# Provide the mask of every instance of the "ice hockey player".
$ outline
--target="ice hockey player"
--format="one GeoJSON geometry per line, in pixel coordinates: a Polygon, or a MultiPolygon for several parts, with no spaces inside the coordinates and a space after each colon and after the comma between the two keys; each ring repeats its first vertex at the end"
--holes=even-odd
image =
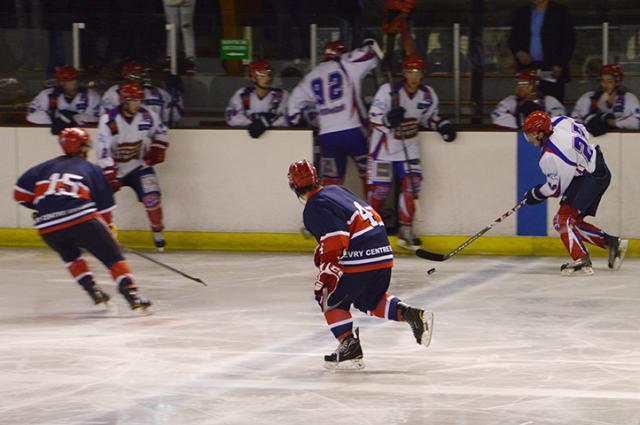
{"type": "Polygon", "coordinates": [[[615,270],[619,269],[626,253],[628,241],[608,234],[599,228],[585,221],[585,216],[595,216],[600,201],[610,183],[611,175],[599,146],[591,144],[585,127],[567,116],[561,116],[552,120],[544,111],[535,111],[525,119],[523,130],[528,141],[542,150],[539,164],[543,174],[547,177],[546,182],[531,188],[525,195],[526,203],[530,205],[541,203],[550,197],[560,197],[560,207],[554,219],[554,225],[573,261],[560,266],[562,275],[571,275],[576,273],[589,275],[593,274],[592,264],[585,241],[609,251],[608,268],[615,270]]]}
{"type": "Polygon", "coordinates": [[[624,76],[622,68],[614,63],[602,67],[600,73],[600,89],[586,93],[579,98],[573,110],[572,117],[578,122],[584,124],[589,133],[596,137],[605,134],[612,129],[640,129],[640,104],[636,96],[621,85],[624,76]]]}
{"type": "Polygon", "coordinates": [[[119,106],[120,102],[118,91],[123,84],[130,83],[136,83],[142,86],[144,93],[143,106],[148,110],[152,111],[161,118],[166,125],[174,125],[181,119],[182,113],[182,99],[177,91],[173,98],[167,91],[159,87],[153,85],[148,77],[143,65],[137,62],[126,62],[121,69],[121,73],[122,83],[111,86],[102,96],[101,111],[101,115],[119,106]]]}
{"type": "Polygon", "coordinates": [[[99,145],[98,162],[115,192],[123,186],[129,186],[134,190],[139,200],[145,208],[152,227],[154,245],[162,252],[166,244],[162,232],[164,228],[163,221],[160,187],[153,166],[164,162],[168,144],[166,127],[155,113],[141,106],[145,93],[139,84],[128,83],[120,87],[119,94],[121,103],[119,107],[111,110],[100,118],[98,129],[98,139],[99,145]]]}
{"type": "Polygon", "coordinates": [[[324,185],[343,184],[346,170],[346,161],[348,156],[354,160],[364,185],[366,180],[367,155],[368,151],[366,135],[367,116],[361,97],[361,84],[365,76],[376,67],[378,60],[373,46],[378,46],[373,39],[365,39],[361,48],[347,53],[345,47],[337,41],[328,42],[324,50],[324,61],[311,70],[295,88],[290,97],[288,108],[289,120],[295,126],[302,118],[304,109],[311,103],[315,104],[318,112],[318,141],[321,152],[321,171],[324,185]]]}
{"type": "Polygon", "coordinates": [[[520,129],[525,118],[531,113],[537,110],[544,110],[552,117],[566,115],[565,107],[553,96],[545,95],[540,92],[539,87],[538,70],[524,70],[517,73],[516,78],[516,93],[505,98],[497,105],[491,115],[492,123],[500,127],[515,129],[520,129]]]}
{"type": "Polygon", "coordinates": [[[14,192],[14,197],[16,201],[27,208],[35,210],[35,225],[44,241],[59,254],[71,274],[77,282],[88,294],[96,305],[108,303],[110,296],[97,286],[86,262],[82,257],[82,250],[88,251],[102,262],[110,271],[119,291],[127,301],[132,309],[144,311],[151,306],[151,302],[138,294],[131,270],[126,262],[110,229],[112,212],[115,208],[111,187],[99,167],[86,160],[91,141],[87,131],[80,128],[68,128],[61,131],[59,141],[64,154],[30,168],[17,181],[14,192]]]}
{"type": "Polygon", "coordinates": [[[407,322],[411,328],[418,344],[429,346],[433,327],[433,314],[422,309],[409,306],[387,292],[390,282],[393,263],[393,254],[382,220],[376,211],[364,201],[343,187],[335,185],[323,187],[319,183],[316,168],[307,160],[301,160],[290,165],[288,173],[289,186],[305,204],[303,216],[305,226],[318,242],[314,256],[314,263],[319,269],[314,288],[315,297],[333,334],[339,341],[338,349],[332,354],[325,356],[325,367],[332,369],[353,368],[360,369],[364,367],[362,349],[357,329],[353,330],[353,320],[349,310],[352,304],[366,314],[384,319],[407,322]]]}
{"type": "Polygon", "coordinates": [[[80,72],[70,65],[55,69],[56,86],[42,90],[30,104],[26,118],[30,123],[50,125],[52,134],[57,135],[65,128],[96,123],[99,118],[100,96],[93,90],[79,85],[80,72]]]}
{"type": "Polygon", "coordinates": [[[388,83],[381,86],[377,92],[369,112],[369,118],[372,128],[369,147],[368,181],[369,187],[368,199],[375,210],[380,211],[390,191],[394,174],[402,186],[398,201],[399,218],[398,243],[402,248],[416,250],[422,242],[413,233],[413,222],[415,210],[415,202],[418,198],[422,179],[419,136],[418,132],[421,126],[438,131],[444,141],[450,142],[456,139],[456,132],[452,124],[447,120],[442,120],[439,115],[439,103],[437,93],[429,86],[422,84],[425,61],[417,55],[405,56],[402,63],[403,81],[396,83],[388,83]]]}
{"type": "Polygon", "coordinates": [[[226,121],[229,126],[247,128],[250,136],[257,139],[269,128],[278,127],[287,127],[286,109],[289,93],[284,89],[270,87],[273,79],[273,69],[270,63],[264,60],[255,60],[248,65],[248,76],[253,85],[241,88],[236,91],[230,100],[226,110],[226,121]]]}

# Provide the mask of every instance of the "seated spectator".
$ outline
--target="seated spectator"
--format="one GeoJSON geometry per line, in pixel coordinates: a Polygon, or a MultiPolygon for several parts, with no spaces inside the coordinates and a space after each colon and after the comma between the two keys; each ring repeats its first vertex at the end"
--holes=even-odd
{"type": "Polygon", "coordinates": [[[619,65],[611,64],[602,66],[600,73],[600,89],[588,92],[581,96],[576,103],[572,116],[577,121],[583,123],[589,132],[596,137],[605,134],[612,129],[640,129],[640,105],[637,97],[621,85],[623,77],[623,70],[619,65]]]}
{"type": "Polygon", "coordinates": [[[493,124],[501,127],[508,128],[517,129],[521,127],[524,120],[531,112],[538,110],[544,110],[552,117],[566,114],[565,108],[555,97],[542,94],[539,89],[539,85],[538,74],[536,70],[519,71],[516,76],[516,94],[508,96],[500,102],[491,114],[493,124]]]}
{"type": "Polygon", "coordinates": [[[273,69],[269,62],[262,60],[257,60],[250,63],[248,67],[249,80],[254,84],[238,89],[230,100],[226,112],[226,123],[233,127],[246,127],[252,138],[259,138],[269,127],[288,127],[286,116],[286,107],[288,99],[288,91],[270,86],[273,75],[273,69]]]}
{"type": "Polygon", "coordinates": [[[56,86],[42,90],[30,104],[26,118],[30,123],[51,125],[52,134],[57,135],[65,128],[97,123],[99,116],[100,96],[94,90],[80,86],[78,81],[80,72],[71,66],[65,66],[55,70],[56,86]]]}
{"type": "Polygon", "coordinates": [[[144,90],[144,97],[143,104],[147,110],[151,110],[156,113],[165,124],[172,126],[180,120],[182,113],[183,105],[179,90],[171,90],[174,94],[170,95],[167,91],[159,87],[153,85],[148,77],[142,64],[135,62],[127,62],[122,67],[121,71],[122,83],[111,86],[103,95],[100,114],[103,114],[120,105],[119,90],[120,86],[127,83],[133,83],[141,85],[144,90]]]}

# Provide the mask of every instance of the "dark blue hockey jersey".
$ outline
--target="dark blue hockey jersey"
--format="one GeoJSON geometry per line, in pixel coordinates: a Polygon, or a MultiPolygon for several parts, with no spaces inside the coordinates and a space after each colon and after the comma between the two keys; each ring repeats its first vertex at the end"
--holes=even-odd
{"type": "Polygon", "coordinates": [[[66,228],[93,218],[98,214],[106,216],[116,207],[111,186],[103,174],[101,168],[90,162],[78,157],[63,155],[32,167],[19,178],[15,186],[14,195],[15,200],[24,206],[37,211],[38,215],[35,222],[35,227],[43,234],[66,228]]]}
{"type": "Polygon", "coordinates": [[[303,215],[305,227],[314,235],[320,246],[321,262],[332,261],[337,253],[337,261],[345,273],[352,273],[392,267],[393,263],[393,254],[382,219],[376,211],[364,201],[342,186],[331,185],[323,188],[309,199],[306,204],[303,215]]]}

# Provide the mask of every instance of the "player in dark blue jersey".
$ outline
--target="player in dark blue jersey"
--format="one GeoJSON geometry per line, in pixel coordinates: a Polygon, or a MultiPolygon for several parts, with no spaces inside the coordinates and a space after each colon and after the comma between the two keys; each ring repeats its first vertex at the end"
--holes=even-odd
{"type": "Polygon", "coordinates": [[[433,314],[406,304],[387,292],[389,287],[393,262],[393,254],[382,219],[372,207],[342,186],[333,185],[325,187],[319,185],[317,171],[307,159],[290,164],[288,175],[290,188],[306,203],[303,215],[305,228],[319,241],[313,259],[319,270],[314,289],[315,297],[321,307],[330,329],[339,342],[337,350],[330,355],[325,356],[325,367],[332,369],[339,368],[364,368],[363,355],[357,328],[353,331],[353,320],[349,310],[352,305],[368,315],[390,320],[408,322],[418,343],[428,347],[430,342],[433,323],[433,314]]]}
{"type": "Polygon", "coordinates": [[[36,211],[35,225],[44,241],[60,255],[70,273],[97,305],[109,302],[110,296],[97,286],[85,260],[81,256],[83,249],[88,251],[100,260],[109,270],[121,293],[129,303],[132,309],[146,310],[152,303],[139,295],[130,270],[110,229],[112,213],[115,207],[112,189],[101,168],[85,159],[90,148],[90,137],[86,130],[78,128],[66,128],[59,134],[59,142],[65,154],[32,167],[19,178],[15,186],[14,197],[17,202],[26,207],[36,211]]]}

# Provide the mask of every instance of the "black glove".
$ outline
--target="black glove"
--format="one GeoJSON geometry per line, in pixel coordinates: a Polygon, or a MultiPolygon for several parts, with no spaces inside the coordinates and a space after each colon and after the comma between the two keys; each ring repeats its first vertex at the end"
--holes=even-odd
{"type": "Polygon", "coordinates": [[[66,128],[79,126],[78,125],[74,118],[75,116],[75,112],[66,110],[56,111],[51,127],[51,133],[54,135],[59,135],[60,132],[66,128]]]}
{"type": "MultiPolygon", "coordinates": [[[[606,124],[607,128],[611,129],[613,127],[607,123],[610,120],[615,120],[616,118],[614,114],[612,113],[605,113],[607,114],[603,114],[601,118],[604,123],[606,124]]],[[[614,126],[613,128],[615,128],[614,126]]]]}
{"type": "Polygon", "coordinates": [[[255,114],[250,125],[248,127],[248,131],[250,136],[255,139],[259,138],[270,126],[270,122],[264,117],[259,114],[255,114]]]}
{"type": "Polygon", "coordinates": [[[384,125],[389,128],[396,128],[400,125],[403,120],[406,109],[400,106],[392,109],[386,114],[383,120],[384,125]]]}
{"type": "Polygon", "coordinates": [[[536,111],[544,111],[544,108],[539,104],[531,100],[527,100],[522,104],[521,109],[523,120],[527,118],[530,114],[536,111]]]}
{"type": "Polygon", "coordinates": [[[542,185],[537,185],[528,190],[525,194],[526,205],[535,205],[544,202],[547,198],[541,193],[540,189],[542,185]]]}
{"type": "Polygon", "coordinates": [[[268,112],[261,112],[263,113],[254,114],[256,115],[265,119],[266,119],[269,124],[269,127],[271,127],[274,120],[276,116],[276,114],[268,112]]]}
{"type": "Polygon", "coordinates": [[[457,136],[456,130],[453,126],[448,120],[444,120],[439,122],[437,126],[437,130],[441,135],[443,140],[447,142],[451,142],[455,140],[457,136]]]}
{"type": "Polygon", "coordinates": [[[604,118],[607,117],[611,118],[613,114],[603,114],[600,112],[596,112],[589,115],[585,118],[585,126],[587,130],[591,134],[596,137],[603,135],[607,133],[609,129],[607,122],[604,118]]]}

